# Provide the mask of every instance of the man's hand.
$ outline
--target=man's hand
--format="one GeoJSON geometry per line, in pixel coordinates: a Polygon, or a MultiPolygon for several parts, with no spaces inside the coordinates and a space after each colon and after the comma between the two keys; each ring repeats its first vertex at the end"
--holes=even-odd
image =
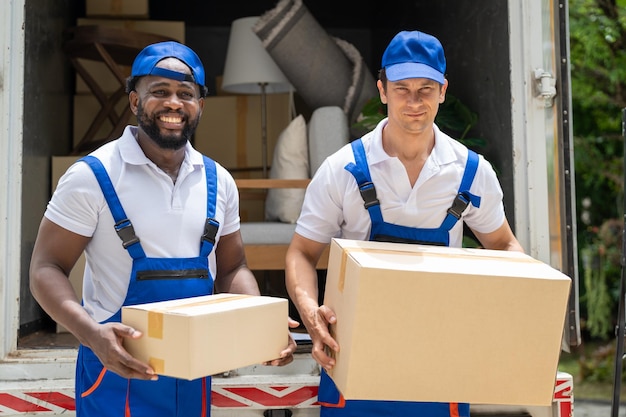
{"type": "Polygon", "coordinates": [[[335,352],[339,352],[339,345],[329,333],[329,324],[336,324],[336,317],[334,311],[327,306],[322,305],[315,311],[313,315],[309,317],[310,321],[306,327],[312,340],[312,356],[325,370],[329,371],[335,366],[335,359],[328,354],[328,350],[335,352]]]}
{"type": "Polygon", "coordinates": [[[153,369],[147,364],[136,359],[132,356],[124,349],[123,344],[124,338],[138,339],[143,336],[141,332],[133,328],[120,323],[109,323],[100,325],[96,333],[91,336],[88,340],[88,345],[100,360],[105,368],[125,378],[132,378],[148,380],[157,380],[158,378],[153,369]]]}
{"type": "MultiPolygon", "coordinates": [[[[295,351],[297,346],[295,341],[289,333],[287,347],[281,352],[280,357],[271,361],[265,362],[264,365],[279,366],[283,366],[288,364],[293,361],[293,355],[295,351]]],[[[296,321],[289,317],[288,320],[288,328],[297,328],[300,323],[296,321]]]]}

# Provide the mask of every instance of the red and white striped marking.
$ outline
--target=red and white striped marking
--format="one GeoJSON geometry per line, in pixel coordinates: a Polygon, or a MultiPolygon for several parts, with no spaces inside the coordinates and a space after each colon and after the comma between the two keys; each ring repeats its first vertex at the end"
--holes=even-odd
{"type": "MultiPolygon", "coordinates": [[[[244,386],[246,387],[215,387],[212,393],[212,409],[230,409],[252,408],[257,409],[317,407],[317,386],[288,386],[254,387],[244,386]]],[[[23,414],[34,415],[55,415],[75,411],[74,390],[52,391],[47,390],[38,392],[26,391],[16,391],[0,392],[0,416],[10,416],[23,414]]]]}
{"type": "MultiPolygon", "coordinates": [[[[212,405],[213,410],[228,409],[260,409],[283,408],[311,408],[318,407],[317,398],[318,387],[314,385],[297,385],[267,386],[213,386],[212,405]]],[[[54,415],[67,414],[75,410],[74,389],[50,391],[14,390],[0,392],[0,417],[6,416],[33,415],[54,415]]],[[[554,401],[559,413],[554,417],[573,417],[573,381],[571,376],[559,373],[556,382],[554,396],[554,401]]]]}
{"type": "Polygon", "coordinates": [[[75,410],[74,394],[74,390],[52,391],[40,391],[36,392],[24,391],[16,391],[0,392],[0,416],[4,416],[25,414],[32,415],[37,414],[46,415],[55,415],[75,410]]]}
{"type": "Polygon", "coordinates": [[[214,387],[212,393],[211,404],[213,409],[251,407],[260,409],[281,408],[301,408],[318,406],[317,401],[318,386],[287,386],[255,387],[247,386],[245,387],[214,387]]]}
{"type": "Polygon", "coordinates": [[[561,378],[560,375],[557,377],[554,395],[554,402],[556,403],[558,410],[558,416],[554,417],[573,417],[573,404],[574,400],[573,395],[573,380],[568,374],[566,378],[561,378]]]}

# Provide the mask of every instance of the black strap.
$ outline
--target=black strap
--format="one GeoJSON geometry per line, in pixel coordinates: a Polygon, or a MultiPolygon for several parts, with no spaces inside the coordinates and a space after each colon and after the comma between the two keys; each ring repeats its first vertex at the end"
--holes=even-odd
{"type": "Polygon", "coordinates": [[[118,235],[122,241],[125,249],[129,246],[135,243],[139,242],[139,239],[136,235],[132,224],[129,219],[124,219],[115,224],[115,229],[118,235]]]}
{"type": "Polygon", "coordinates": [[[450,214],[459,219],[461,218],[462,214],[469,205],[470,199],[462,193],[458,193],[454,200],[452,206],[446,211],[450,214]]]}
{"type": "Polygon", "coordinates": [[[377,198],[376,190],[374,184],[370,181],[368,181],[359,185],[359,190],[363,200],[364,200],[364,206],[367,210],[370,206],[381,204],[377,198]]]}
{"type": "Polygon", "coordinates": [[[206,241],[214,245],[216,241],[216,236],[219,228],[219,224],[216,220],[211,218],[207,218],[206,221],[203,235],[202,236],[202,240],[206,241]]]}

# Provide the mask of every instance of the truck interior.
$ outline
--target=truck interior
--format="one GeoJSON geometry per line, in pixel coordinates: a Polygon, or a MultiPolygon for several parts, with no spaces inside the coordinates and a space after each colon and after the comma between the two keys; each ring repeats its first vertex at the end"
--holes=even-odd
{"type": "MultiPolygon", "coordinates": [[[[326,0],[304,0],[304,4],[319,23],[330,35],[345,40],[357,48],[375,78],[384,48],[392,37],[400,30],[419,30],[436,35],[444,46],[447,58],[448,93],[457,98],[479,116],[470,136],[484,139],[484,145],[477,150],[491,160],[498,173],[505,195],[504,203],[510,223],[514,224],[514,199],[513,180],[511,102],[509,59],[509,37],[508,2],[497,0],[483,0],[477,8],[476,3],[459,0],[449,0],[436,2],[393,0],[384,3],[359,0],[332,1],[326,0]]],[[[19,348],[67,346],[76,343],[69,334],[56,334],[55,325],[32,298],[28,284],[29,262],[39,223],[51,194],[51,156],[68,155],[72,149],[73,99],[76,73],[62,49],[62,34],[65,29],[76,25],[77,19],[85,17],[85,0],[65,0],[46,2],[26,1],[23,157],[21,271],[19,348]]],[[[231,22],[241,17],[261,15],[276,5],[277,0],[179,1],[174,3],[161,0],[149,0],[149,19],[163,21],[184,21],[186,44],[196,51],[204,63],[209,92],[215,92],[215,80],[222,74],[231,22]]],[[[264,276],[270,280],[261,287],[263,291],[281,293],[281,277],[269,274],[264,276]]]]}

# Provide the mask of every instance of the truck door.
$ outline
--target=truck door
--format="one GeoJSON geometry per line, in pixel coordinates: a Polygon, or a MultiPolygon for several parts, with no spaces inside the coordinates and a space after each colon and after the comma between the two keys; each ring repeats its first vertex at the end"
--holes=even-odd
{"type": "Polygon", "coordinates": [[[573,148],[571,111],[568,3],[563,0],[543,0],[536,2],[509,0],[513,113],[513,139],[516,219],[515,230],[523,245],[530,250],[530,254],[560,270],[572,278],[573,282],[564,334],[564,349],[580,344],[578,301],[578,266],[576,240],[576,227],[573,148]]]}

